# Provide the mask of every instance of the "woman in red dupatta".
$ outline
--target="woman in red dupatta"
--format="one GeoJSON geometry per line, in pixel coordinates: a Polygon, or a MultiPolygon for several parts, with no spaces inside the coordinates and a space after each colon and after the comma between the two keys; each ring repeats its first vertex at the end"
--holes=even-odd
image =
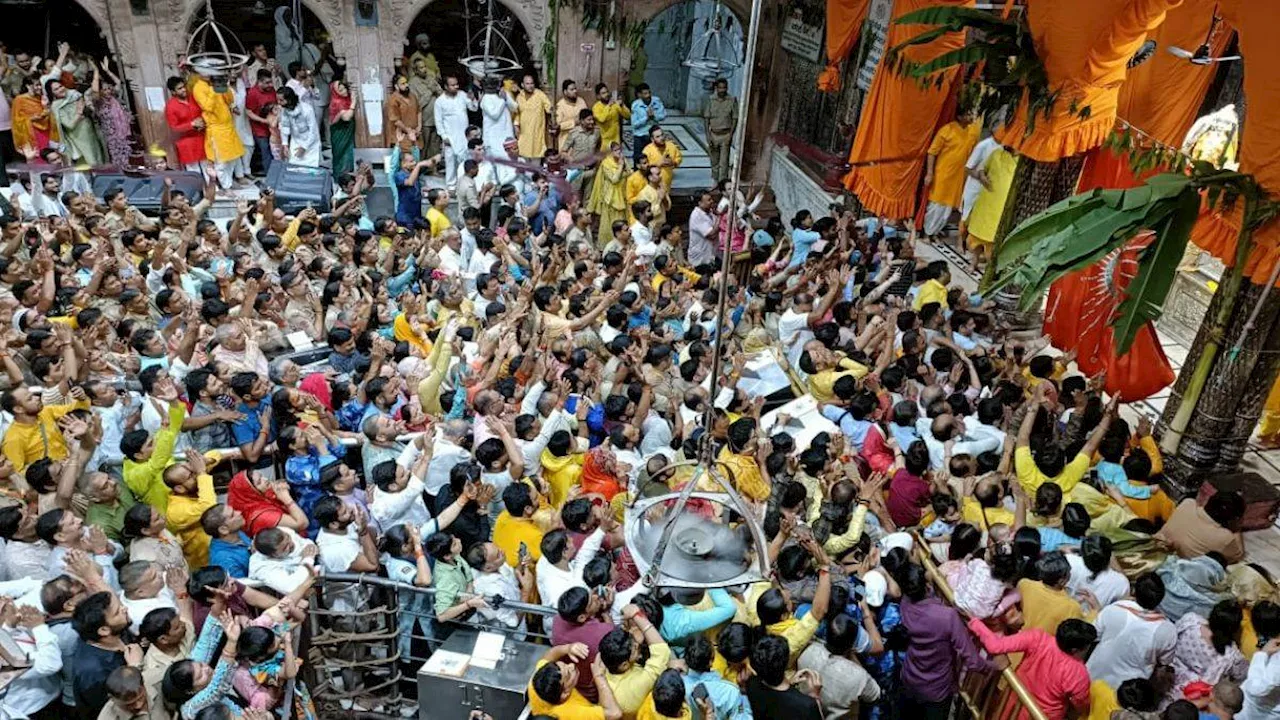
{"type": "Polygon", "coordinates": [[[309,525],[309,520],[290,495],[287,482],[273,482],[258,471],[241,471],[233,477],[228,488],[227,504],[244,516],[244,532],[253,537],[266,528],[280,527],[304,533],[309,525]]]}

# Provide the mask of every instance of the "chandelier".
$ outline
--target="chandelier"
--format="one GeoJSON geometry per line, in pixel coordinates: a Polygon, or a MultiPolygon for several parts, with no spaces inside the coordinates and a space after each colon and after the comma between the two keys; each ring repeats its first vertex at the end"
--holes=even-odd
{"type": "Polygon", "coordinates": [[[188,42],[186,57],[188,65],[199,74],[209,77],[225,78],[237,73],[249,63],[249,57],[242,44],[230,29],[214,20],[212,0],[206,0],[206,8],[205,19],[193,30],[188,42]]]}
{"type": "Polygon", "coordinates": [[[482,28],[473,35],[470,30],[471,12],[471,2],[464,3],[464,18],[467,36],[467,55],[458,60],[478,82],[492,76],[502,76],[521,69],[522,65],[516,58],[517,54],[507,38],[513,33],[514,18],[510,16],[495,20],[494,13],[495,0],[478,0],[477,4],[485,7],[485,21],[482,28]]]}
{"type": "Polygon", "coordinates": [[[742,65],[738,44],[732,41],[728,34],[729,29],[735,21],[734,16],[724,8],[720,2],[716,2],[711,16],[707,21],[707,28],[693,43],[683,65],[691,69],[691,74],[705,81],[713,81],[731,74],[742,65]]]}

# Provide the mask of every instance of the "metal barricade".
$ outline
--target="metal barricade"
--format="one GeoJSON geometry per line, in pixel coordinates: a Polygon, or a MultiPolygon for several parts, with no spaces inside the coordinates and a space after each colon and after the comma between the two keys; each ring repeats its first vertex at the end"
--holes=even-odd
{"type": "MultiPolygon", "coordinates": [[[[1012,665],[1007,665],[998,674],[961,671],[959,695],[972,717],[984,720],[1013,720],[1027,716],[1032,720],[1047,720],[1043,712],[1017,676],[1012,665]]],[[[955,606],[954,592],[934,562],[927,545],[920,533],[912,531],[916,560],[921,563],[934,587],[950,606],[955,606]]]]}
{"type": "Polygon", "coordinates": [[[465,626],[549,645],[551,637],[543,630],[542,619],[556,614],[551,607],[504,600],[501,608],[515,611],[524,621],[517,631],[504,625],[479,622],[478,612],[467,620],[439,623],[434,613],[435,589],[418,587],[367,574],[327,573],[318,579],[309,599],[308,621],[300,656],[307,658],[304,674],[321,717],[337,717],[339,712],[371,717],[417,717],[416,672],[455,628],[465,626]]]}

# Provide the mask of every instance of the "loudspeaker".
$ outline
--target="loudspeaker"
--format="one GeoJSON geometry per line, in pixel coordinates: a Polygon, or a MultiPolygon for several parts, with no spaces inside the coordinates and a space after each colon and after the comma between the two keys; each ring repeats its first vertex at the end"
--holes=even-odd
{"type": "Polygon", "coordinates": [[[319,212],[329,212],[333,193],[331,170],[322,167],[316,168],[290,164],[280,161],[274,161],[267,175],[266,185],[275,192],[275,207],[281,209],[290,214],[295,214],[309,205],[319,212]]]}
{"type": "Polygon", "coordinates": [[[96,198],[101,201],[105,193],[116,188],[123,188],[129,203],[145,213],[157,215],[161,212],[161,200],[164,189],[164,177],[173,179],[173,190],[183,192],[194,206],[203,198],[204,181],[199,172],[168,172],[161,174],[138,175],[118,172],[92,172],[91,177],[91,187],[96,198]]]}

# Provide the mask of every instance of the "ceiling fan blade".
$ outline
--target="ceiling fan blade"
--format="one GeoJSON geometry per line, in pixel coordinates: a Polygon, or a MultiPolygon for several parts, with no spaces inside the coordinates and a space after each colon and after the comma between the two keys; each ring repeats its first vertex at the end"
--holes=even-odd
{"type": "Polygon", "coordinates": [[[1215,58],[1211,58],[1213,62],[1224,62],[1228,61],[1241,60],[1242,56],[1237,55],[1235,56],[1228,56],[1215,58]]]}
{"type": "Polygon", "coordinates": [[[1184,59],[1189,59],[1193,57],[1193,53],[1178,46],[1168,46],[1167,49],[1169,53],[1184,59]]]}

